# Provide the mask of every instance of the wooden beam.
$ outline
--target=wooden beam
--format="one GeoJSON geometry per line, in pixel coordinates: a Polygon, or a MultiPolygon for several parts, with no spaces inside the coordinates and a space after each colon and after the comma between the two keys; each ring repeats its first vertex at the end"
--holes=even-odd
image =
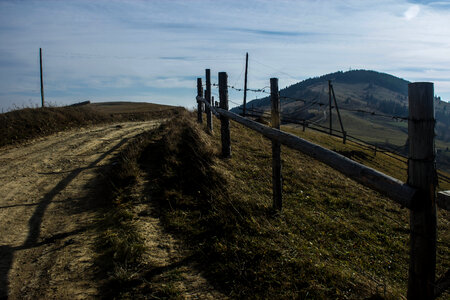
{"type": "Polygon", "coordinates": [[[450,191],[442,191],[437,193],[437,204],[439,208],[450,211],[450,191]]]}
{"type": "MultiPolygon", "coordinates": [[[[208,103],[205,98],[201,97],[197,97],[196,100],[199,101],[203,102],[211,111],[216,117],[220,117],[220,114],[216,111],[215,107],[208,103]]],[[[212,97],[212,101],[214,98],[215,97],[212,97]]]]}
{"type": "Polygon", "coordinates": [[[354,180],[379,192],[389,197],[400,205],[404,207],[410,208],[413,200],[417,195],[417,190],[398,180],[369,167],[363,165],[335,152],[315,144],[293,135],[261,124],[220,108],[216,108],[218,113],[260,133],[269,139],[278,141],[282,144],[308,155],[328,165],[354,180]]]}

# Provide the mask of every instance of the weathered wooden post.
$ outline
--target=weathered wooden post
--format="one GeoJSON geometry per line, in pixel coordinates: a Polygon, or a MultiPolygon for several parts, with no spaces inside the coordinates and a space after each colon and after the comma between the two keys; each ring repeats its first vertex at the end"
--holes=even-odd
{"type": "MultiPolygon", "coordinates": [[[[281,145],[279,141],[272,140],[272,170],[273,198],[273,208],[276,210],[281,211],[282,207],[282,180],[281,167],[281,145]]],[[[278,82],[278,78],[270,78],[271,98],[271,111],[272,127],[279,130],[280,128],[280,106],[279,99],[278,82]]]]}
{"type": "Polygon", "coordinates": [[[420,190],[420,197],[414,199],[410,213],[410,258],[408,288],[407,296],[409,300],[416,299],[434,299],[434,287],[435,281],[437,224],[436,209],[436,195],[437,175],[435,165],[435,148],[434,139],[435,135],[434,94],[434,88],[433,83],[417,82],[408,85],[409,105],[408,132],[409,142],[408,176],[408,184],[420,190]]]}
{"type": "MultiPolygon", "coordinates": [[[[206,69],[205,71],[206,83],[206,89],[205,98],[207,102],[211,105],[213,105],[212,101],[211,100],[211,86],[210,73],[210,69],[206,69]]],[[[213,125],[212,114],[211,110],[207,105],[206,108],[207,126],[210,132],[214,131],[213,130],[213,125]]]]}
{"type": "MultiPolygon", "coordinates": [[[[206,103],[202,102],[202,112],[205,112],[206,113],[207,106],[206,103]]],[[[204,93],[204,97],[205,99],[206,95],[207,92],[205,88],[204,93]]]]}
{"type": "MultiPolygon", "coordinates": [[[[221,132],[222,152],[222,156],[226,158],[231,157],[231,147],[230,130],[229,125],[230,123],[228,118],[222,115],[220,116],[221,124],[221,132]]],[[[229,109],[228,100],[228,93],[227,76],[227,72],[218,72],[219,86],[219,92],[220,108],[227,110],[229,109]]]]}
{"type": "MultiPolygon", "coordinates": [[[[202,102],[198,100],[197,101],[197,111],[198,123],[202,123],[203,122],[202,115],[202,102]]],[[[197,96],[199,97],[203,97],[202,79],[201,78],[197,78],[197,96]]]]}

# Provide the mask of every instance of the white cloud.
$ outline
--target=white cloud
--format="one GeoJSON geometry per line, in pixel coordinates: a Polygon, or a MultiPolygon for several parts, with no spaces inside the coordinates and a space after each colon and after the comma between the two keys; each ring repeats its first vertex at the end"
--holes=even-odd
{"type": "Polygon", "coordinates": [[[418,15],[420,11],[420,7],[418,5],[414,5],[410,7],[404,12],[404,17],[406,20],[410,20],[414,19],[418,15]]]}
{"type": "MultiPolygon", "coordinates": [[[[145,98],[144,92],[153,97],[178,99],[180,105],[191,106],[192,95],[195,91],[195,77],[204,75],[204,68],[211,68],[214,82],[218,71],[228,71],[230,83],[243,87],[242,71],[246,51],[250,53],[249,87],[258,88],[268,85],[269,77],[279,77],[281,87],[305,78],[350,68],[364,68],[387,72],[411,80],[420,80],[421,72],[406,72],[405,68],[433,69],[450,64],[450,11],[436,5],[411,5],[407,0],[285,1],[205,1],[80,1],[0,2],[0,106],[20,98],[27,100],[32,96],[39,100],[39,66],[37,56],[39,47],[44,48],[44,72],[46,88],[50,96],[53,88],[64,102],[73,97],[89,96],[93,89],[109,98],[111,88],[122,89],[122,93],[129,93],[129,98],[145,98]],[[179,89],[192,89],[192,93],[180,94],[179,89]]],[[[450,97],[450,88],[447,83],[436,87],[436,93],[450,97]]],[[[438,79],[447,74],[438,71],[434,76],[438,79]]]]}

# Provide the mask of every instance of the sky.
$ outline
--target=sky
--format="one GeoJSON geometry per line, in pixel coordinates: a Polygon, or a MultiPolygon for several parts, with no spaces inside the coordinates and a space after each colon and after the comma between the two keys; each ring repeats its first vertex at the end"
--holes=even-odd
{"type": "MultiPolygon", "coordinates": [[[[446,101],[450,101],[450,1],[365,0],[265,1],[248,0],[208,1],[204,0],[96,1],[10,1],[0,0],[0,108],[4,111],[24,107],[40,106],[39,47],[43,52],[45,101],[52,105],[64,105],[88,100],[92,102],[115,101],[135,101],[195,107],[196,77],[204,77],[205,69],[210,67],[213,82],[217,82],[217,72],[228,72],[228,84],[243,89],[244,81],[245,53],[249,53],[248,87],[254,90],[268,86],[271,77],[277,77],[281,88],[311,77],[353,69],[368,69],[391,74],[412,81],[429,81],[435,83],[435,93],[446,101]]],[[[231,106],[242,102],[243,92],[230,91],[231,106]]],[[[266,95],[249,92],[248,100],[266,95]]]]}

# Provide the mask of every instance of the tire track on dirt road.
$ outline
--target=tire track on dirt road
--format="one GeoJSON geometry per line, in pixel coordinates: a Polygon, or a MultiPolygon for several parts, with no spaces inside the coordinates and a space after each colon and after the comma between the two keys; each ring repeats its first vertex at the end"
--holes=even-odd
{"type": "Polygon", "coordinates": [[[98,205],[98,169],[106,166],[117,151],[131,138],[146,130],[156,127],[160,121],[121,123],[117,125],[106,125],[63,132],[29,142],[25,145],[4,147],[0,152],[0,165],[2,172],[0,183],[0,298],[19,299],[82,299],[98,297],[98,284],[94,278],[95,272],[93,246],[96,237],[93,229],[98,205]]]}

